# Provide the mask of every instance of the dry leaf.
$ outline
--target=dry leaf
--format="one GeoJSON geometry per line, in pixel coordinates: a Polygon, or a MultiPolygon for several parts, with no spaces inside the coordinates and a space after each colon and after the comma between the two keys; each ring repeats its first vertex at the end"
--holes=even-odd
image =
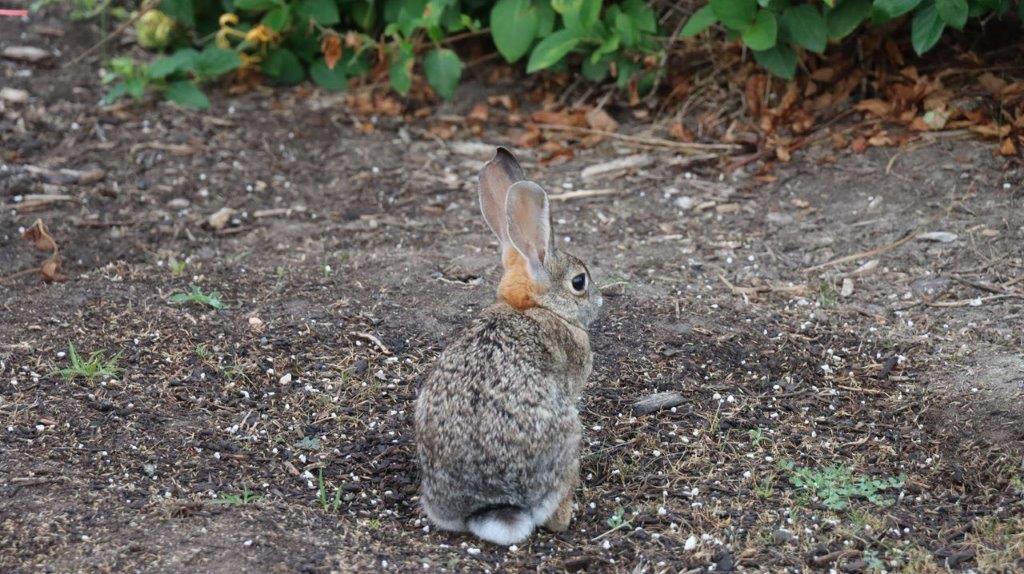
{"type": "Polygon", "coordinates": [[[41,219],[36,219],[32,226],[25,230],[22,234],[23,239],[32,242],[35,248],[44,251],[54,253],[58,252],[58,247],[55,241],[48,231],[41,219]]]}
{"type": "Polygon", "coordinates": [[[1012,137],[1011,139],[1008,137],[1003,139],[999,148],[999,153],[1004,156],[1013,156],[1017,154],[1017,149],[1012,137]]]}
{"type": "Polygon", "coordinates": [[[875,147],[879,147],[892,146],[894,142],[887,133],[883,131],[876,135],[869,138],[867,142],[870,146],[875,147]]]}
{"type": "Polygon", "coordinates": [[[522,147],[529,148],[537,146],[540,142],[542,138],[542,132],[536,124],[530,123],[526,127],[526,131],[521,136],[516,139],[516,147],[522,147]]]}
{"type": "Polygon", "coordinates": [[[688,130],[680,120],[671,124],[669,131],[670,136],[678,141],[687,142],[692,142],[696,139],[695,134],[688,130]]]}
{"type": "Polygon", "coordinates": [[[509,95],[499,95],[497,96],[492,96],[488,97],[488,103],[492,106],[500,105],[509,111],[516,111],[516,106],[514,102],[509,95]]]}
{"type": "Polygon", "coordinates": [[[752,117],[757,117],[761,115],[763,95],[767,85],[767,77],[762,74],[754,74],[746,82],[744,91],[748,114],[752,117]]]}
{"type": "Polygon", "coordinates": [[[487,121],[489,117],[489,110],[486,104],[481,102],[476,104],[469,113],[467,117],[468,120],[482,123],[487,121]]]}
{"type": "Polygon", "coordinates": [[[789,162],[791,158],[790,152],[787,146],[781,145],[777,147],[776,146],[775,151],[776,157],[783,162],[789,162]]]}
{"type": "Polygon", "coordinates": [[[321,42],[321,49],[328,69],[333,70],[335,66],[342,56],[342,49],[341,38],[337,33],[328,30],[324,32],[321,42]]]}
{"type": "Polygon", "coordinates": [[[48,282],[60,281],[64,281],[68,278],[62,273],[61,266],[61,259],[58,253],[55,253],[44,261],[40,268],[40,272],[44,280],[48,282]]]}
{"type": "Polygon", "coordinates": [[[871,113],[879,117],[886,117],[891,113],[892,109],[891,105],[888,103],[879,99],[864,99],[855,106],[856,111],[863,111],[871,113]]]}
{"type": "Polygon", "coordinates": [[[610,132],[615,132],[619,124],[606,112],[600,108],[596,108],[588,111],[585,117],[590,128],[601,131],[610,132]]]}
{"type": "Polygon", "coordinates": [[[857,136],[857,137],[853,139],[849,146],[852,151],[859,154],[864,152],[867,148],[867,141],[865,137],[861,136],[857,136]]]}
{"type": "Polygon", "coordinates": [[[541,124],[545,124],[575,127],[586,127],[587,125],[585,114],[581,112],[563,112],[539,111],[532,114],[531,119],[535,122],[541,124]]]}
{"type": "Polygon", "coordinates": [[[990,72],[986,72],[977,78],[978,83],[987,90],[994,96],[1000,96],[1006,85],[1005,81],[997,77],[990,72]]]}

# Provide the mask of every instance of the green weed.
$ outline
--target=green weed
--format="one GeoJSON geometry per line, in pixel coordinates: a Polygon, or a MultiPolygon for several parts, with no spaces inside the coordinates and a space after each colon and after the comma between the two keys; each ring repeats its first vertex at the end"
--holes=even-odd
{"type": "Polygon", "coordinates": [[[197,303],[202,305],[206,305],[215,309],[223,309],[227,307],[221,300],[219,292],[213,291],[205,295],[197,285],[191,285],[191,291],[187,293],[173,293],[169,299],[173,303],[177,304],[192,303],[197,303]]]}
{"type": "Polygon", "coordinates": [[[779,465],[790,473],[789,481],[800,492],[816,498],[829,509],[840,510],[847,508],[851,500],[864,499],[881,507],[892,503],[879,493],[889,489],[901,487],[906,479],[902,476],[877,479],[856,476],[845,465],[835,465],[819,469],[797,468],[792,461],[785,460],[779,465]]]}
{"type": "Polygon", "coordinates": [[[62,368],[58,372],[65,380],[71,380],[77,377],[81,377],[91,381],[98,377],[116,377],[123,370],[117,365],[120,354],[105,359],[103,351],[98,351],[91,354],[87,360],[80,356],[73,344],[69,343],[67,355],[71,363],[70,367],[62,368]]]}
{"type": "Polygon", "coordinates": [[[252,504],[262,499],[262,497],[249,490],[248,486],[244,486],[243,491],[239,494],[219,494],[217,498],[211,501],[211,504],[230,506],[242,506],[252,504]]]}

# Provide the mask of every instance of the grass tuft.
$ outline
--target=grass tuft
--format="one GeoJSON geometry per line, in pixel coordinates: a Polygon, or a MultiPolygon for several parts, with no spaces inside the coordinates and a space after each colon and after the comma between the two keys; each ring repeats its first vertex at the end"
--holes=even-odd
{"type": "Polygon", "coordinates": [[[105,359],[103,351],[98,351],[91,354],[87,360],[82,358],[73,344],[69,343],[67,356],[72,364],[68,367],[61,369],[57,372],[66,380],[70,380],[81,377],[91,381],[99,377],[117,377],[122,370],[118,365],[119,354],[105,359]]]}

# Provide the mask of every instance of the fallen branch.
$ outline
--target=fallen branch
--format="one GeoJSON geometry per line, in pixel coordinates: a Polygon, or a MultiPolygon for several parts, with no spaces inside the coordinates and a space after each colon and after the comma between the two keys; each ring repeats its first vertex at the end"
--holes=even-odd
{"type": "Polygon", "coordinates": [[[368,333],[358,332],[352,332],[351,335],[363,339],[368,340],[374,343],[383,354],[388,355],[392,354],[390,350],[386,347],[380,339],[373,335],[368,333]]]}
{"type": "Polygon", "coordinates": [[[610,195],[621,193],[621,189],[607,188],[605,189],[588,189],[572,191],[548,196],[549,201],[562,201],[572,199],[610,195]]]}
{"type": "Polygon", "coordinates": [[[813,271],[879,255],[893,250],[910,241],[916,237],[922,227],[916,227],[896,241],[873,249],[852,254],[829,261],[825,263],[806,268],[805,271],[813,271]]]}
{"type": "Polygon", "coordinates": [[[1002,293],[979,298],[951,301],[929,302],[925,302],[926,305],[933,307],[943,307],[950,308],[972,306],[976,307],[992,301],[1016,298],[1024,299],[1024,293],[1002,293]]]}
{"type": "Polygon", "coordinates": [[[598,135],[643,146],[666,148],[679,150],[685,153],[699,153],[714,150],[726,152],[738,150],[741,146],[734,144],[714,144],[678,142],[662,138],[630,135],[583,127],[551,124],[536,124],[541,129],[598,135]]]}

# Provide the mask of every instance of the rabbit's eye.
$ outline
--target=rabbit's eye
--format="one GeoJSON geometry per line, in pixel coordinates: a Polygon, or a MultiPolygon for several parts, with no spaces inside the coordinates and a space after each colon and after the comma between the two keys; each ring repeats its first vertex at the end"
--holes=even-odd
{"type": "Polygon", "coordinates": [[[585,273],[580,273],[572,278],[571,281],[572,288],[577,292],[583,292],[586,287],[587,282],[587,278],[585,273]]]}

